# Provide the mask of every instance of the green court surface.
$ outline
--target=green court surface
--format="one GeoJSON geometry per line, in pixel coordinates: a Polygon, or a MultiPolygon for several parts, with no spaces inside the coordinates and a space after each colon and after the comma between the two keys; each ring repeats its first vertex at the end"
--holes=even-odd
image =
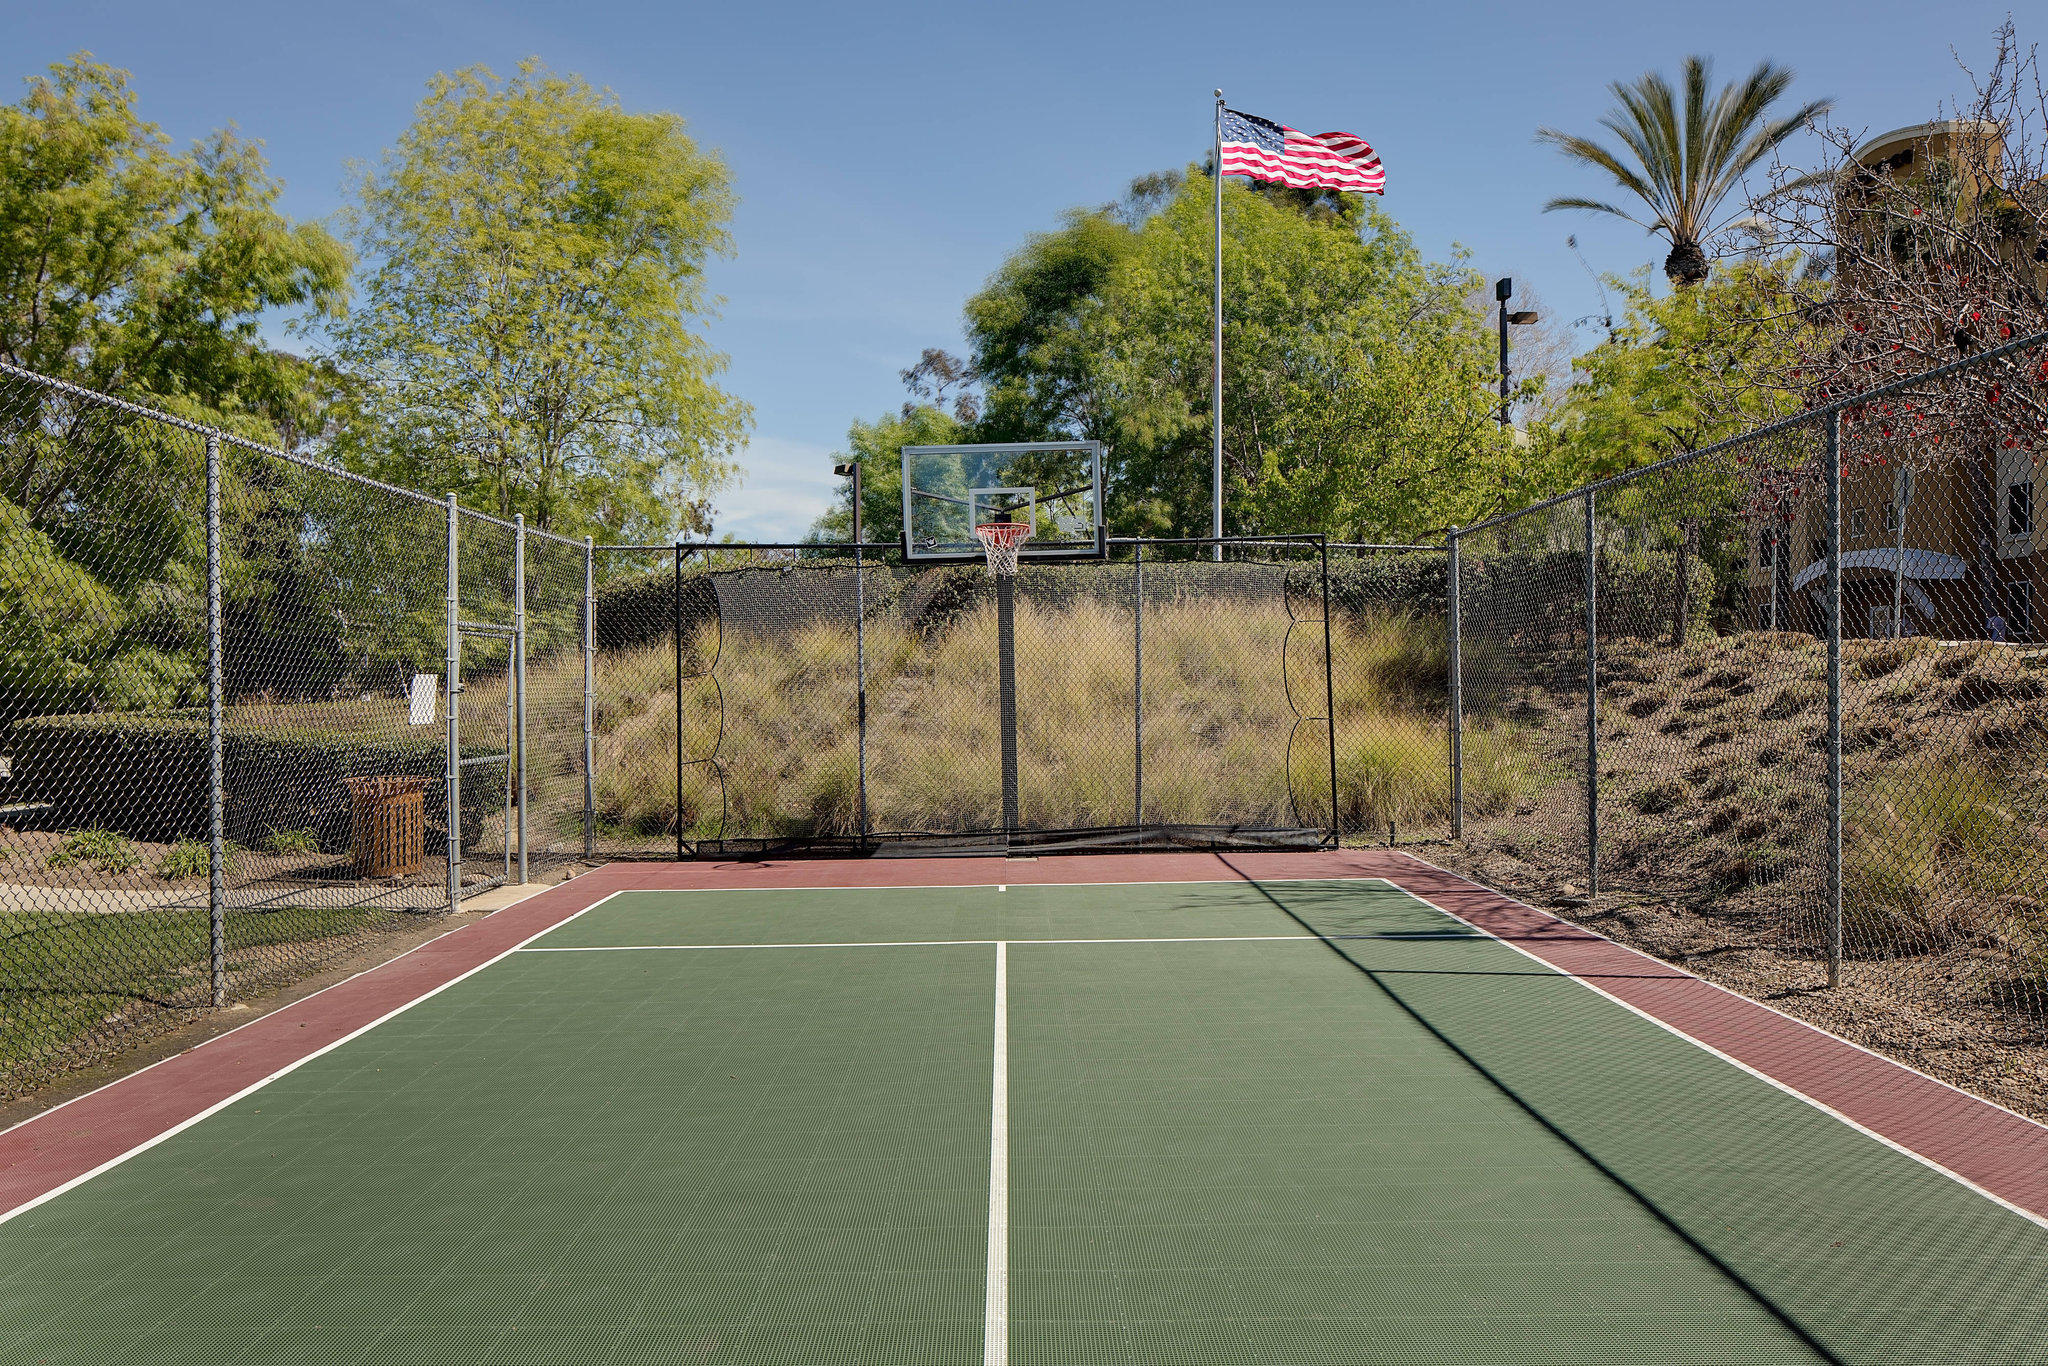
{"type": "Polygon", "coordinates": [[[625,893],[100,1176],[0,1226],[0,1361],[30,1363],[1054,1363],[2048,1362],[2048,1230],[1380,881],[625,893]]]}

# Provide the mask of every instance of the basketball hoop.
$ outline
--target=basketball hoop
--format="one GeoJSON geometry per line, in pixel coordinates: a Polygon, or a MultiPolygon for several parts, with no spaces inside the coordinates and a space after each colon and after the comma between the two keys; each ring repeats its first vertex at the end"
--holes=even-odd
{"type": "Polygon", "coordinates": [[[1031,534],[1030,524],[1023,522],[1003,522],[978,525],[974,532],[985,549],[989,571],[992,576],[1003,577],[1015,576],[1021,547],[1031,534]]]}

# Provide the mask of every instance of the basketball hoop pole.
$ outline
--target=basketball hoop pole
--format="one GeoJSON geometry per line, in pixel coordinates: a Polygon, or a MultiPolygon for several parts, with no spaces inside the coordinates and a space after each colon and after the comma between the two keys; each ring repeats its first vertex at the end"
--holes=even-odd
{"type": "Polygon", "coordinates": [[[1003,822],[1006,843],[1015,834],[1019,820],[1017,725],[1014,631],[1014,574],[1004,573],[996,577],[1002,780],[1003,822]]]}
{"type": "Polygon", "coordinates": [[[1018,554],[1031,529],[1029,523],[992,523],[976,526],[976,534],[987,552],[989,569],[995,580],[997,603],[998,662],[1003,829],[1006,845],[1019,826],[1019,798],[1014,626],[1014,580],[1018,554]]]}

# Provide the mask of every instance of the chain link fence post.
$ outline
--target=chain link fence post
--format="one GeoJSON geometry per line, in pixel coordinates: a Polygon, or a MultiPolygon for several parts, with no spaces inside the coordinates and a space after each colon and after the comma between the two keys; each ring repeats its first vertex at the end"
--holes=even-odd
{"type": "Polygon", "coordinates": [[[225,916],[226,846],[224,824],[224,681],[220,442],[217,434],[209,433],[205,439],[207,665],[209,704],[209,952],[212,1006],[218,1008],[226,1005],[225,916]]]}
{"type": "Polygon", "coordinates": [[[1824,443],[1826,509],[1827,749],[1828,842],[1827,847],[1827,978],[1830,988],[1840,986],[1843,954],[1843,835],[1842,730],[1841,454],[1840,450],[1841,414],[1837,409],[1828,415],[1824,443]]]}
{"type": "Polygon", "coordinates": [[[1460,544],[1458,528],[1452,527],[1447,534],[1448,723],[1450,776],[1450,822],[1452,839],[1462,838],[1464,809],[1462,674],[1460,602],[1460,544]]]}
{"type": "Polygon", "coordinates": [[[459,512],[457,494],[446,494],[446,644],[444,666],[446,757],[447,909],[452,912],[461,910],[462,857],[459,705],[461,660],[459,560],[459,512]]]}
{"type": "Polygon", "coordinates": [[[1586,789],[1587,897],[1590,906],[1599,893],[1600,849],[1598,690],[1598,618],[1596,505],[1595,494],[1589,489],[1584,496],[1584,582],[1587,641],[1585,666],[1587,753],[1586,789]]]}
{"type": "Polygon", "coordinates": [[[586,536],[584,544],[582,748],[583,758],[583,853],[586,861],[594,856],[594,684],[595,632],[594,538],[586,536]]]}
{"type": "Polygon", "coordinates": [[[683,708],[681,682],[682,675],[682,579],[683,547],[679,538],[674,550],[671,601],[670,608],[675,698],[674,715],[675,777],[675,857],[678,862],[685,859],[685,823],[683,817],[683,708]]]}
{"type": "Polygon", "coordinates": [[[1134,706],[1134,822],[1142,831],[1144,803],[1143,791],[1144,773],[1143,650],[1144,589],[1143,570],[1143,546],[1141,541],[1134,546],[1133,610],[1134,614],[1133,650],[1134,706]]]}
{"type": "Polygon", "coordinates": [[[1342,826],[1337,773],[1336,726],[1336,711],[1334,703],[1334,682],[1331,599],[1328,538],[1320,535],[1316,539],[1320,566],[1323,627],[1325,695],[1325,719],[1330,799],[1330,847],[1342,848],[1342,826]]]}
{"type": "Polygon", "coordinates": [[[871,829],[867,784],[868,708],[868,683],[865,646],[865,563],[863,548],[857,541],[854,548],[855,566],[856,725],[858,827],[860,846],[864,851],[869,843],[871,829]]]}
{"type": "Polygon", "coordinates": [[[526,528],[523,514],[514,514],[513,623],[512,668],[515,713],[515,744],[518,862],[518,881],[522,886],[529,881],[528,840],[526,664],[527,660],[526,575],[526,528]]]}

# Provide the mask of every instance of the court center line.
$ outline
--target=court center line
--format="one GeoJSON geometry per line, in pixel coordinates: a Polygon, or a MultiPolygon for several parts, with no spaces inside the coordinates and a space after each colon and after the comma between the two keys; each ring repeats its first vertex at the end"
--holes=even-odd
{"type": "Polygon", "coordinates": [[[1007,1061],[1007,942],[996,941],[991,1108],[990,1168],[985,1301],[984,1366],[1008,1366],[1009,1160],[1007,1061]]]}
{"type": "MultiPolygon", "coordinates": [[[[237,1091],[96,1166],[12,1208],[0,1210],[0,1225],[47,1203],[194,1126],[314,1060],[342,1046],[497,963],[541,937],[606,903],[621,892],[613,892],[440,984],[403,1003],[321,1047],[295,1059],[237,1091]]],[[[290,1005],[272,1014],[281,1014],[290,1005]]]]}
{"type": "MultiPolygon", "coordinates": [[[[565,946],[534,946],[517,950],[524,953],[563,953],[738,950],[743,949],[801,949],[966,946],[986,946],[1010,943],[1060,945],[1178,943],[1217,943],[1281,941],[1322,942],[1322,937],[1308,934],[1276,935],[1026,939],[1012,940],[978,939],[897,941],[787,942],[565,946]]],[[[1341,938],[1378,938],[1383,936],[1334,936],[1341,938]]]]}
{"type": "MultiPolygon", "coordinates": [[[[1577,975],[1504,938],[1389,879],[1380,879],[1393,889],[1541,965],[1553,973],[1596,994],[1662,1030],[1832,1118],[1855,1131],[2040,1227],[2048,1228],[2048,1219],[2003,1197],[1963,1175],[1865,1125],[1832,1106],[1690,1034],[1577,975]]],[[[1815,1032],[1831,1039],[1837,1037],[1816,1028],[1815,1032]]],[[[1572,928],[1583,928],[1563,921],[1559,922],[1572,928]]]]}

